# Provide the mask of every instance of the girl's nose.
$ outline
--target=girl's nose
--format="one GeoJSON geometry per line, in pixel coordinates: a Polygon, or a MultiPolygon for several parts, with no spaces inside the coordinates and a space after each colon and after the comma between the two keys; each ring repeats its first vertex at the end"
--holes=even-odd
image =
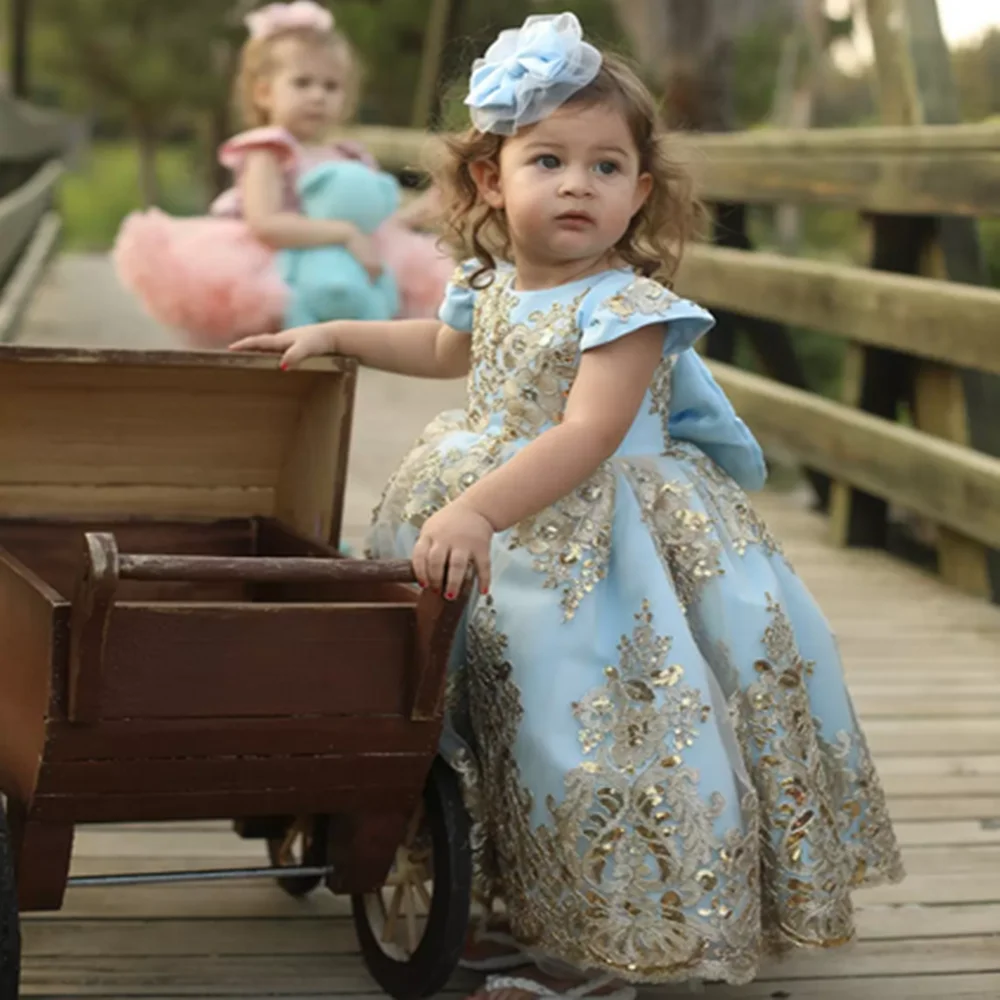
{"type": "Polygon", "coordinates": [[[565,195],[580,196],[589,195],[592,191],[592,177],[590,171],[581,167],[570,167],[563,172],[561,190],[565,195]]]}

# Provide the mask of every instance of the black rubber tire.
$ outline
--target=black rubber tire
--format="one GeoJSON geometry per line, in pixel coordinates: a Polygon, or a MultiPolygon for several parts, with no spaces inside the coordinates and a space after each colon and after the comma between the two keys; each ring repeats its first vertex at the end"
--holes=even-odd
{"type": "Polygon", "coordinates": [[[21,947],[18,906],[13,858],[3,800],[0,798],[0,1000],[18,1000],[19,992],[21,947]]]}
{"type": "Polygon", "coordinates": [[[352,897],[353,917],[362,953],[370,973],[381,988],[395,1000],[424,1000],[443,989],[456,969],[466,941],[471,901],[472,866],[469,819],[463,804],[458,780],[451,768],[440,757],[434,762],[426,783],[423,797],[426,821],[431,837],[434,883],[429,914],[424,934],[415,952],[408,961],[398,961],[384,952],[369,921],[364,895],[352,897]]]}
{"type": "MultiPolygon", "coordinates": [[[[304,866],[322,866],[326,864],[326,835],[327,821],[325,817],[313,817],[313,837],[299,861],[304,866]]],[[[296,898],[304,897],[316,889],[324,879],[321,875],[276,877],[277,884],[289,895],[296,898]]],[[[273,867],[280,867],[280,851],[285,838],[267,838],[268,857],[273,867]]]]}

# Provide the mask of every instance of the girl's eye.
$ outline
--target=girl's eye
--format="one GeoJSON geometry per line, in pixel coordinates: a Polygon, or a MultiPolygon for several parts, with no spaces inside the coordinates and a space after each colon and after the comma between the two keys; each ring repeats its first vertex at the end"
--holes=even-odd
{"type": "Polygon", "coordinates": [[[308,77],[298,77],[293,81],[295,87],[300,89],[304,89],[309,86],[311,81],[308,77]]]}
{"type": "Polygon", "coordinates": [[[337,92],[340,88],[340,84],[336,81],[326,81],[325,88],[328,93],[333,93],[337,92]]]}
{"type": "Polygon", "coordinates": [[[552,154],[542,154],[536,158],[536,163],[545,170],[550,170],[557,169],[560,165],[560,161],[558,157],[552,154]]]}
{"type": "Polygon", "coordinates": [[[619,165],[613,161],[607,160],[606,161],[602,161],[596,165],[597,172],[606,176],[611,176],[619,171],[619,165]]]}

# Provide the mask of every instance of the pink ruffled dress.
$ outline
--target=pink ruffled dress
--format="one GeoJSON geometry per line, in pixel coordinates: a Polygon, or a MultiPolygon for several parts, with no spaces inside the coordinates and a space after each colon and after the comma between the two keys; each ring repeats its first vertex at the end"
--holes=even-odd
{"type": "MultiPolygon", "coordinates": [[[[239,183],[249,152],[268,148],[277,155],[284,171],[284,205],[287,210],[300,211],[295,185],[300,175],[323,162],[349,159],[361,161],[377,169],[376,161],[360,146],[345,141],[311,149],[301,145],[284,128],[266,127],[243,132],[226,142],[219,151],[220,162],[234,173],[236,185],[215,199],[207,216],[175,217],[156,209],[132,213],[122,222],[111,256],[122,284],[138,297],[153,319],[185,333],[189,342],[196,347],[222,347],[243,336],[281,329],[288,290],[276,271],[274,250],[259,240],[244,220],[239,183]]],[[[402,318],[429,318],[435,316],[454,266],[430,235],[417,232],[390,218],[375,235],[385,266],[392,271],[400,291],[402,318]]]]}

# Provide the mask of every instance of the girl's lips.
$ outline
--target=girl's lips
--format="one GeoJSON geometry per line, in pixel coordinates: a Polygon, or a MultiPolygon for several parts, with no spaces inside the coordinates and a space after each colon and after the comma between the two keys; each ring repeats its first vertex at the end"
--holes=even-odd
{"type": "Polygon", "coordinates": [[[560,214],[556,217],[556,221],[559,222],[580,225],[593,224],[594,220],[588,213],[582,212],[568,212],[560,214]]]}

